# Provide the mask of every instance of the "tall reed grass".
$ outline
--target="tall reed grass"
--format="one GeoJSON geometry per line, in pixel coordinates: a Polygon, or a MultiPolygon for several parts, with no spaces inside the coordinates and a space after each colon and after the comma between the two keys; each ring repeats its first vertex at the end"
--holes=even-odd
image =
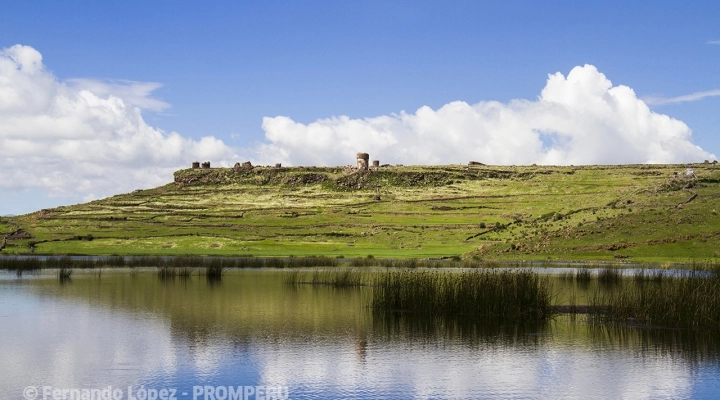
{"type": "Polygon", "coordinates": [[[584,284],[586,285],[591,281],[592,277],[592,276],[590,268],[577,268],[575,274],[575,281],[580,284],[584,284]]]}
{"type": "Polygon", "coordinates": [[[391,271],[376,275],[371,304],[373,310],[384,312],[406,312],[449,317],[465,316],[480,317],[488,317],[517,320],[522,319],[543,320],[551,316],[551,294],[548,280],[529,270],[480,270],[458,273],[446,273],[423,271],[391,271]]]}
{"type": "Polygon", "coordinates": [[[647,280],[633,279],[612,291],[599,291],[591,296],[590,301],[596,317],[611,321],[672,328],[720,330],[720,278],[716,275],[693,274],[676,277],[650,278],[658,284],[647,285],[647,280]]]}
{"type": "Polygon", "coordinates": [[[65,267],[58,269],[58,278],[62,283],[62,281],[66,281],[70,279],[73,272],[74,271],[70,268],[63,268],[65,267]]]}
{"type": "Polygon", "coordinates": [[[586,267],[581,268],[577,268],[572,271],[560,274],[560,279],[565,281],[574,282],[585,285],[589,283],[592,279],[591,269],[586,267]]]}
{"type": "Polygon", "coordinates": [[[309,284],[316,285],[325,285],[337,288],[362,286],[368,284],[368,273],[352,268],[339,268],[337,269],[327,269],[304,272],[306,271],[295,270],[287,272],[283,277],[283,283],[291,285],[309,284]]]}
{"type": "Polygon", "coordinates": [[[403,259],[377,259],[373,257],[366,257],[364,258],[355,258],[350,261],[350,266],[355,267],[373,267],[396,268],[405,268],[409,269],[418,268],[470,268],[493,267],[499,267],[497,263],[484,262],[470,259],[460,260],[459,257],[454,257],[442,259],[419,259],[415,258],[403,259]]]}
{"type": "Polygon", "coordinates": [[[70,268],[79,269],[113,267],[137,268],[142,267],[172,268],[177,270],[185,268],[221,268],[225,269],[232,268],[293,268],[330,267],[340,265],[340,260],[324,256],[311,257],[268,258],[240,257],[236,258],[228,257],[205,257],[189,256],[167,257],[149,256],[127,257],[118,256],[106,257],[70,257],[66,256],[54,257],[33,257],[1,256],[0,261],[0,269],[11,270],[31,270],[51,268],[70,268]]]}
{"type": "Polygon", "coordinates": [[[213,280],[217,281],[221,279],[225,271],[225,268],[221,265],[214,265],[212,266],[207,266],[205,270],[205,275],[208,280],[213,280]]]}
{"type": "Polygon", "coordinates": [[[611,266],[607,266],[599,270],[598,275],[598,280],[601,284],[608,285],[615,285],[620,283],[621,279],[621,270],[617,268],[611,266]]]}
{"type": "Polygon", "coordinates": [[[644,284],[649,282],[654,283],[662,283],[666,277],[667,273],[663,270],[649,271],[645,268],[641,268],[640,270],[635,272],[633,276],[633,281],[637,284],[644,284]]]}
{"type": "MultiPolygon", "coordinates": [[[[158,277],[162,279],[171,279],[176,277],[185,278],[189,278],[192,274],[194,268],[184,267],[176,267],[164,266],[157,269],[158,277]]],[[[134,268],[132,272],[137,272],[134,268]]]]}

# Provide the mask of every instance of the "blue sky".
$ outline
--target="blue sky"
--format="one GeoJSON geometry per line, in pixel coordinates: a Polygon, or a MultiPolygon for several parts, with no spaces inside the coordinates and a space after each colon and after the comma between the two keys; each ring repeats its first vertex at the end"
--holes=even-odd
{"type": "MultiPolygon", "coordinates": [[[[61,85],[76,79],[130,85],[142,82],[158,83],[158,88],[142,96],[167,103],[168,107],[140,107],[145,124],[166,134],[174,132],[192,141],[211,135],[229,148],[213,153],[229,163],[246,159],[263,160],[256,146],[275,144],[271,155],[293,165],[304,161],[285,139],[274,142],[268,138],[274,128],[263,125],[263,118],[286,116],[304,129],[316,121],[346,115],[351,121],[414,112],[426,105],[435,111],[456,100],[472,104],[494,101],[507,105],[514,99],[537,100],[552,73],[567,75],[577,66],[592,65],[614,85],[628,86],[656,112],[684,122],[693,132],[691,141],[707,153],[720,156],[720,91],[720,50],[720,3],[716,2],[563,1],[437,2],[366,1],[362,2],[7,2],[0,13],[0,50],[20,44],[40,52],[45,70],[61,85]],[[693,101],[662,103],[666,99],[703,92],[693,101]]],[[[17,213],[109,195],[127,186],[74,190],[70,181],[61,189],[42,183],[1,187],[0,214],[17,213]]],[[[196,158],[191,150],[173,159],[176,164],[196,158]]],[[[140,182],[141,187],[172,179],[168,175],[140,182]]],[[[177,166],[168,161],[161,172],[177,166]]],[[[395,153],[377,149],[386,158],[395,153]]],[[[8,114],[0,114],[0,128],[8,114]]],[[[4,169],[18,164],[7,162],[4,169]]]]}

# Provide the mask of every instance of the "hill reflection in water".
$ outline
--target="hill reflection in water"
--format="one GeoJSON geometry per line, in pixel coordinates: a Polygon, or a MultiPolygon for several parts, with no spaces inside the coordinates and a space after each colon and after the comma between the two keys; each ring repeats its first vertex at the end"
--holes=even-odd
{"type": "Polygon", "coordinates": [[[281,271],[265,270],[230,271],[219,281],[210,282],[201,276],[160,280],[153,271],[105,271],[98,277],[95,271],[76,271],[69,282],[61,283],[48,272],[20,278],[5,272],[0,280],[0,313],[3,317],[1,347],[3,358],[0,391],[19,394],[27,384],[78,385],[133,385],[190,387],[197,384],[230,385],[282,384],[289,386],[291,398],[316,397],[394,398],[401,397],[467,398],[488,397],[687,397],[718,394],[720,344],[716,336],[687,331],[643,329],[596,324],[582,316],[560,315],[540,325],[495,320],[441,319],[404,313],[374,313],[367,307],[371,287],[338,289],[311,285],[283,285],[281,271]]]}

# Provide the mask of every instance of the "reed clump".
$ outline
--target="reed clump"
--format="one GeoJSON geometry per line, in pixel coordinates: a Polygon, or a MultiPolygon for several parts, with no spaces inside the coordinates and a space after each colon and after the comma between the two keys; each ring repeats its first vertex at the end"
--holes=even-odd
{"type": "Polygon", "coordinates": [[[635,284],[641,285],[649,282],[658,284],[662,283],[667,276],[667,272],[663,270],[648,271],[645,267],[635,272],[633,276],[633,280],[635,284]]]}
{"type": "Polygon", "coordinates": [[[575,272],[575,281],[578,283],[587,285],[591,280],[592,276],[590,268],[578,268],[575,272]]]}
{"type": "Polygon", "coordinates": [[[289,285],[295,285],[303,283],[302,277],[301,275],[301,271],[297,270],[291,270],[293,271],[288,271],[283,275],[282,279],[284,284],[289,285]]]}
{"type": "Polygon", "coordinates": [[[373,310],[383,312],[404,312],[454,318],[458,316],[486,317],[516,320],[529,319],[538,321],[546,319],[551,315],[551,294],[548,280],[529,270],[482,270],[453,273],[405,270],[407,271],[390,271],[377,275],[375,279],[371,303],[373,310]]]}
{"type": "Polygon", "coordinates": [[[559,279],[563,280],[564,281],[570,281],[570,282],[574,281],[575,277],[575,274],[572,272],[565,272],[560,274],[559,275],[559,279]]]}
{"type": "Polygon", "coordinates": [[[571,271],[560,274],[559,277],[562,280],[571,282],[575,282],[582,285],[586,285],[592,280],[592,276],[591,269],[586,267],[581,268],[577,268],[571,271]]]}
{"type": "Polygon", "coordinates": [[[634,279],[627,284],[612,291],[595,292],[590,301],[596,317],[616,322],[629,322],[635,324],[672,328],[720,330],[720,278],[703,274],[692,274],[686,276],[662,278],[657,284],[651,285],[644,284],[634,279]]]}
{"type": "Polygon", "coordinates": [[[58,271],[58,277],[60,281],[66,281],[70,279],[73,272],[74,271],[70,268],[60,268],[58,271]]]}
{"type": "Polygon", "coordinates": [[[289,271],[284,275],[283,280],[284,284],[295,285],[306,284],[331,286],[336,288],[355,287],[366,285],[367,278],[367,274],[352,268],[340,268],[338,269],[332,269],[316,270],[309,273],[305,273],[298,270],[289,271]]]}
{"type": "Polygon", "coordinates": [[[19,271],[28,270],[36,270],[41,269],[43,265],[40,259],[34,258],[30,258],[12,257],[4,256],[0,258],[0,269],[9,270],[15,270],[19,271]]]}
{"type": "Polygon", "coordinates": [[[361,258],[355,258],[351,259],[350,264],[351,267],[388,267],[392,266],[392,260],[384,259],[376,259],[372,256],[368,256],[361,258]]]}
{"type": "Polygon", "coordinates": [[[5,256],[0,258],[0,269],[13,270],[61,269],[61,268],[84,269],[110,267],[125,267],[127,263],[126,259],[122,257],[78,257],[62,256],[40,257],[14,256],[5,256]]]}
{"type": "Polygon", "coordinates": [[[212,266],[207,266],[205,270],[205,275],[207,279],[212,280],[220,280],[225,271],[225,268],[220,265],[216,265],[212,266]]]}
{"type": "Polygon", "coordinates": [[[714,276],[720,278],[720,262],[716,261],[711,261],[713,262],[709,262],[702,266],[702,270],[703,269],[710,271],[714,276]]]}
{"type": "Polygon", "coordinates": [[[170,279],[174,278],[177,274],[176,268],[167,266],[163,266],[163,267],[158,268],[157,273],[159,278],[164,279],[170,279]]]}
{"type": "MultiPolygon", "coordinates": [[[[337,257],[319,256],[293,257],[282,258],[278,257],[216,257],[182,256],[169,257],[157,256],[111,256],[105,257],[83,256],[50,256],[46,257],[22,256],[2,256],[0,260],[0,269],[13,270],[26,270],[67,267],[77,269],[117,267],[134,268],[148,267],[165,268],[199,268],[220,267],[228,269],[257,268],[273,268],[277,269],[294,268],[338,267],[346,263],[337,257]]],[[[470,259],[461,260],[458,256],[436,259],[377,259],[369,255],[369,257],[350,259],[350,267],[418,268],[479,268],[483,267],[490,268],[500,267],[497,263],[489,261],[481,261],[470,259]]],[[[520,267],[517,263],[507,267],[520,267]]]]}
{"type": "Polygon", "coordinates": [[[85,257],[53,256],[49,257],[3,256],[0,260],[0,269],[11,270],[31,270],[62,267],[78,269],[113,267],[138,268],[143,267],[170,268],[178,269],[211,268],[292,268],[327,267],[339,266],[341,261],[335,258],[323,256],[305,257],[273,258],[239,257],[209,257],[187,256],[170,257],[150,256],[126,257],[119,256],[101,257],[85,257]]]}
{"type": "Polygon", "coordinates": [[[480,261],[469,259],[462,260],[458,257],[453,257],[438,259],[419,259],[415,258],[403,259],[377,259],[373,257],[366,257],[362,258],[355,258],[350,261],[350,267],[374,267],[411,269],[418,268],[427,268],[431,269],[438,268],[474,268],[487,267],[486,263],[480,261]]]}
{"type": "Polygon", "coordinates": [[[606,285],[615,285],[620,283],[621,279],[621,271],[617,268],[611,267],[610,265],[599,270],[598,275],[598,279],[599,283],[606,285]]]}
{"type": "Polygon", "coordinates": [[[339,265],[340,261],[334,258],[323,256],[316,257],[294,257],[283,259],[284,264],[282,268],[300,268],[323,267],[334,267],[339,265]]]}
{"type": "Polygon", "coordinates": [[[644,284],[646,280],[648,275],[646,270],[645,268],[641,268],[641,269],[635,272],[633,276],[633,281],[637,284],[644,284]]]}
{"type": "Polygon", "coordinates": [[[314,284],[323,284],[338,288],[343,287],[352,287],[361,286],[363,283],[362,274],[359,272],[352,269],[343,269],[341,270],[329,270],[315,271],[313,272],[311,282],[314,284]]]}

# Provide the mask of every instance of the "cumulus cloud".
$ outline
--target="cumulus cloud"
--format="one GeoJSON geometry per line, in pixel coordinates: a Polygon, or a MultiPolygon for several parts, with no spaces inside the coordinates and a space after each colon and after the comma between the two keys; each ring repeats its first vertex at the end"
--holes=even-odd
{"type": "Polygon", "coordinates": [[[184,137],[175,132],[167,133],[147,125],[141,114],[141,109],[158,111],[168,108],[167,104],[150,96],[160,84],[128,81],[106,81],[82,79],[61,82],[43,66],[41,54],[32,47],[16,45],[0,51],[0,153],[0,187],[3,192],[39,188],[53,196],[72,196],[78,199],[88,199],[144,187],[150,187],[165,183],[172,178],[172,172],[194,160],[231,160],[235,154],[232,149],[215,137],[204,137],[199,140],[184,137]]]}
{"type": "Polygon", "coordinates": [[[720,89],[715,89],[717,90],[712,90],[699,92],[695,92],[691,94],[678,96],[669,98],[658,96],[651,96],[643,97],[643,101],[647,104],[652,105],[658,105],[673,104],[696,101],[701,100],[705,98],[710,97],[720,96],[720,89]]]}
{"type": "Polygon", "coordinates": [[[372,118],[354,119],[344,116],[321,119],[308,124],[299,123],[286,116],[267,117],[262,120],[267,142],[245,151],[262,163],[283,162],[294,165],[341,165],[351,163],[356,152],[365,151],[383,162],[411,164],[434,164],[463,163],[472,160],[495,164],[577,164],[676,163],[702,160],[715,157],[692,142],[690,128],[683,122],[653,111],[627,86],[615,85],[592,65],[574,67],[567,76],[560,73],[551,74],[537,100],[513,100],[508,103],[485,101],[475,104],[458,101],[447,104],[436,110],[425,106],[412,113],[405,112],[372,118]]]}

